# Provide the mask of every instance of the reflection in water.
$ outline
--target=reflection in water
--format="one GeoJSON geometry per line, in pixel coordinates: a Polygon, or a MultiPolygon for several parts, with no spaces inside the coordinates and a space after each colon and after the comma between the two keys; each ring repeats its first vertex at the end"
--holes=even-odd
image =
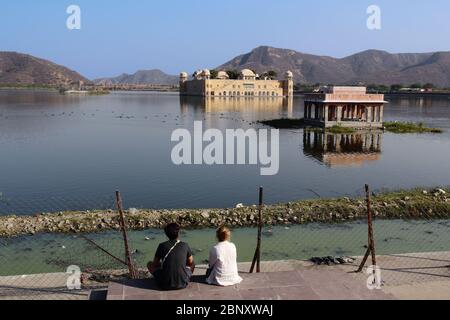
{"type": "Polygon", "coordinates": [[[350,134],[334,134],[323,131],[315,131],[305,130],[303,134],[303,146],[304,154],[318,160],[322,163],[330,167],[346,167],[361,166],[365,163],[380,160],[381,150],[381,146],[382,132],[361,132],[350,134]]]}
{"type": "Polygon", "coordinates": [[[274,98],[270,97],[264,98],[260,97],[256,98],[241,98],[233,97],[235,98],[219,97],[198,97],[180,96],[180,104],[182,113],[187,113],[190,109],[199,110],[207,113],[224,112],[235,112],[250,111],[259,114],[267,114],[268,112],[279,111],[283,111],[287,112],[287,116],[292,117],[293,115],[293,97],[286,98],[276,97],[274,98]]]}
{"type": "MultiPolygon", "coordinates": [[[[378,159],[375,165],[365,166],[364,171],[354,167],[343,170],[331,170],[324,165],[319,165],[311,161],[312,144],[303,151],[301,130],[280,130],[280,170],[277,176],[261,177],[258,166],[175,166],[171,160],[172,143],[171,136],[174,130],[180,128],[192,130],[194,121],[203,120],[205,128],[229,129],[238,128],[267,128],[256,121],[289,117],[302,118],[304,102],[301,96],[293,97],[293,105],[283,98],[217,98],[208,100],[186,97],[180,101],[179,95],[147,92],[116,92],[100,96],[79,96],[61,95],[57,92],[0,90],[0,214],[32,214],[52,211],[101,209],[114,207],[114,190],[119,189],[123,194],[125,208],[189,208],[232,207],[238,203],[255,204],[255,188],[261,185],[267,186],[267,203],[277,203],[309,198],[311,185],[324,197],[333,197],[337,193],[351,195],[367,181],[372,187],[393,189],[425,186],[448,185],[450,179],[443,172],[450,172],[450,98],[433,96],[431,108],[421,107],[420,99],[388,97],[390,103],[385,112],[386,121],[410,121],[444,129],[444,133],[439,135],[397,135],[390,133],[383,133],[383,156],[379,151],[371,153],[378,159]]],[[[365,152],[366,161],[370,154],[356,143],[350,151],[346,143],[343,147],[355,166],[356,154],[365,152]]],[[[323,156],[325,148],[316,152],[322,164],[333,149],[327,146],[327,155],[323,156]]],[[[331,165],[337,161],[327,160],[331,165]]]]}

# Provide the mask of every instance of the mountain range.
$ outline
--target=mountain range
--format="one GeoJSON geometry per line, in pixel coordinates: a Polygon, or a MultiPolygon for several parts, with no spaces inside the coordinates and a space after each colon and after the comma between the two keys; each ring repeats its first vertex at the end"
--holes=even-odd
{"type": "MultiPolygon", "coordinates": [[[[236,69],[238,70],[246,68],[254,70],[259,74],[274,69],[281,78],[286,70],[293,71],[295,83],[308,84],[316,83],[345,85],[360,84],[383,84],[387,85],[398,84],[409,85],[415,83],[431,83],[440,87],[450,87],[450,52],[410,53],[391,54],[385,51],[375,50],[368,50],[342,58],[314,55],[287,49],[283,49],[266,46],[260,46],[245,54],[236,57],[213,69],[220,70],[236,69]]],[[[90,82],[86,78],[74,71],[46,60],[34,57],[30,55],[13,52],[0,52],[0,84],[22,84],[65,85],[81,81],[90,82]]],[[[140,70],[133,74],[123,74],[117,77],[92,80],[97,84],[155,84],[172,85],[178,83],[178,76],[167,74],[157,69],[151,70],[140,70]]]]}
{"type": "Polygon", "coordinates": [[[307,54],[292,50],[275,48],[267,46],[261,46],[248,53],[236,57],[216,69],[239,69],[248,68],[260,73],[270,70],[277,71],[281,77],[287,69],[294,73],[295,82],[307,84],[321,83],[326,84],[383,84],[390,85],[394,84],[431,83],[443,87],[450,87],[450,52],[418,53],[408,53],[392,54],[385,51],[375,50],[368,50],[343,58],[336,58],[328,56],[322,56],[307,54]]]}
{"type": "Polygon", "coordinates": [[[59,86],[82,82],[89,83],[89,80],[78,73],[65,67],[46,60],[34,57],[30,55],[14,52],[0,52],[0,84],[15,85],[50,85],[59,86]]]}
{"type": "Polygon", "coordinates": [[[148,84],[171,85],[176,85],[179,81],[179,76],[169,75],[158,69],[154,69],[152,70],[140,70],[133,74],[123,74],[119,76],[111,78],[102,78],[93,80],[94,83],[100,85],[123,84],[148,84]]]}

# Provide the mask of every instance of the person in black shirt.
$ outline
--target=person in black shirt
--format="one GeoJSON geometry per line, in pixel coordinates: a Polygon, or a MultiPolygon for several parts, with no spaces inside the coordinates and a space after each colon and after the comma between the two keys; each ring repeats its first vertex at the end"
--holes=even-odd
{"type": "Polygon", "coordinates": [[[186,288],[193,273],[195,268],[192,252],[188,244],[179,240],[180,226],[174,222],[165,227],[164,231],[169,240],[163,243],[159,244],[153,262],[148,262],[148,269],[153,276],[160,287],[165,290],[174,290],[186,288]]]}

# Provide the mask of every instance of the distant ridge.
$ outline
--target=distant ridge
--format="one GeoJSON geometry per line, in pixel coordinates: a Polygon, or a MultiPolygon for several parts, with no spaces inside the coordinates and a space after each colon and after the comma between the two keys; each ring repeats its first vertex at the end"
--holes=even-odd
{"type": "Polygon", "coordinates": [[[450,87],[450,52],[418,53],[410,53],[392,54],[385,51],[375,50],[368,50],[343,58],[335,58],[327,56],[320,56],[303,53],[294,50],[277,48],[266,46],[261,46],[245,54],[236,57],[216,68],[217,69],[239,69],[248,68],[260,73],[270,70],[277,71],[280,76],[287,70],[294,72],[295,82],[309,84],[321,83],[326,84],[381,84],[390,85],[395,84],[430,83],[442,87],[450,87]]]}
{"type": "Polygon", "coordinates": [[[154,69],[152,70],[140,70],[133,74],[123,74],[119,76],[110,78],[102,78],[93,80],[94,83],[100,85],[125,84],[147,84],[170,85],[174,85],[178,83],[180,77],[172,75],[169,75],[158,69],[154,69]]]}
{"type": "Polygon", "coordinates": [[[14,52],[0,52],[0,84],[17,85],[38,85],[61,86],[73,84],[78,84],[80,80],[88,84],[90,81],[78,73],[65,67],[43,59],[37,58],[31,55],[14,52]]]}
{"type": "MultiPolygon", "coordinates": [[[[385,51],[375,50],[368,50],[343,58],[338,58],[308,54],[288,49],[282,49],[266,46],[261,46],[249,52],[234,58],[215,69],[251,69],[261,73],[271,70],[277,71],[281,78],[287,69],[293,72],[295,82],[305,84],[383,84],[387,85],[398,84],[409,85],[415,83],[431,83],[440,87],[450,87],[450,52],[410,53],[391,54],[385,51]]],[[[14,52],[0,52],[0,84],[13,85],[36,85],[67,86],[81,82],[92,83],[88,79],[76,72],[58,64],[26,54],[14,52]]],[[[123,74],[118,77],[95,79],[94,84],[148,84],[171,85],[177,84],[179,79],[177,75],[169,75],[158,69],[151,70],[140,70],[133,74],[123,74]]]]}

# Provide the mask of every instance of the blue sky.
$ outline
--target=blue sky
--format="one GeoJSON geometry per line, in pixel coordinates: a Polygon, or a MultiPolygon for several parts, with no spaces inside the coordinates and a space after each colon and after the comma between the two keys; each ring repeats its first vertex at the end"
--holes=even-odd
{"type": "Polygon", "coordinates": [[[182,70],[189,71],[204,67],[214,67],[260,45],[265,45],[293,49],[308,53],[341,57],[367,49],[380,49],[392,52],[422,52],[450,50],[450,0],[419,1],[415,0],[325,0],[317,1],[285,0],[208,0],[130,0],[126,1],[116,0],[2,0],[0,4],[0,50],[24,52],[65,65],[90,78],[117,75],[124,72],[131,73],[139,69],[159,68],[168,73],[176,74],[182,70]],[[372,4],[380,5],[382,16],[382,30],[372,32],[366,28],[367,7],[372,4]],[[69,31],[66,27],[66,8],[73,3],[81,7],[82,29],[69,31]]]}

